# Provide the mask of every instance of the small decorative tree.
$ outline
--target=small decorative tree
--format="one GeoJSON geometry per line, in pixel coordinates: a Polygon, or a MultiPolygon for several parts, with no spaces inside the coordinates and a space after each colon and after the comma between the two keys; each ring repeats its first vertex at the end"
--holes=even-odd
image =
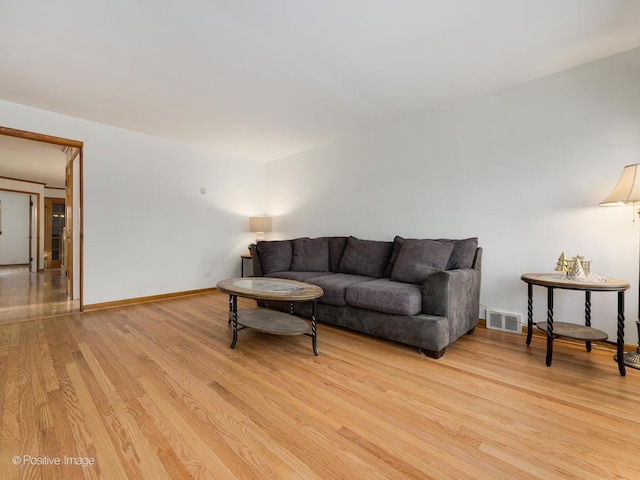
{"type": "Polygon", "coordinates": [[[569,279],[583,281],[587,278],[581,263],[580,256],[578,256],[573,258],[571,263],[571,267],[567,275],[569,279]]]}
{"type": "Polygon", "coordinates": [[[560,256],[557,262],[557,264],[555,270],[561,272],[565,275],[569,270],[569,262],[567,257],[564,251],[563,251],[560,256]]]}

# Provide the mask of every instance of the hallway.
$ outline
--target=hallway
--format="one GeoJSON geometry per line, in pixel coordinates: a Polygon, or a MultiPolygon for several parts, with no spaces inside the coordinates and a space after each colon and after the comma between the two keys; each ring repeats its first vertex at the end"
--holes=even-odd
{"type": "Polygon", "coordinates": [[[20,266],[0,267],[0,324],[46,317],[78,312],[80,305],[79,300],[69,300],[64,290],[64,279],[61,275],[60,269],[53,269],[31,274],[28,270],[28,265],[20,266]]]}

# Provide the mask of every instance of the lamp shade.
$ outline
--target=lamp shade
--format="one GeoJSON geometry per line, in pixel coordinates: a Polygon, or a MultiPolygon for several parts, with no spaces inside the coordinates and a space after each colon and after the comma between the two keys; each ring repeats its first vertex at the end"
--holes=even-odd
{"type": "Polygon", "coordinates": [[[622,174],[614,188],[604,200],[598,205],[605,206],[610,206],[631,204],[636,202],[640,202],[640,164],[632,164],[624,167],[622,174]]]}
{"type": "Polygon", "coordinates": [[[263,232],[263,233],[272,231],[272,217],[260,216],[262,217],[249,217],[249,231],[254,233],[259,232],[263,232]]]}

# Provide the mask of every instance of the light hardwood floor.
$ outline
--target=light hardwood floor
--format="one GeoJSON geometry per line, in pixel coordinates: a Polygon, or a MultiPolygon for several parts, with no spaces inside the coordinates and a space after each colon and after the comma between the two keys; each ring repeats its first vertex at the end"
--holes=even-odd
{"type": "MultiPolygon", "coordinates": [[[[580,344],[556,340],[553,366],[544,366],[544,339],[536,336],[528,349],[524,337],[479,328],[450,346],[439,361],[419,355],[415,349],[322,324],[318,325],[320,356],[314,357],[309,337],[274,336],[242,330],[235,350],[230,350],[231,333],[227,321],[227,297],[221,292],[0,326],[0,478],[217,479],[637,479],[640,471],[640,371],[632,370],[620,378],[610,350],[598,347],[588,354],[580,344]],[[65,464],[65,456],[96,462],[88,467],[65,464]],[[61,460],[62,465],[31,465],[28,455],[40,462],[61,460]]],[[[240,300],[241,308],[254,303],[240,300]]]]}
{"type": "Polygon", "coordinates": [[[79,300],[72,301],[68,298],[65,291],[64,279],[61,275],[60,269],[47,270],[37,273],[30,273],[27,266],[0,266],[0,324],[78,312],[80,307],[79,300]]]}

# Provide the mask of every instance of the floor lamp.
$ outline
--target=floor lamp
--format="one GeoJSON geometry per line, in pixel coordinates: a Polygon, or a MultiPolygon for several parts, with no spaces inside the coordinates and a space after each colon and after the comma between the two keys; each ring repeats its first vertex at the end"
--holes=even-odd
{"type": "MultiPolygon", "coordinates": [[[[633,164],[625,167],[620,178],[612,191],[600,204],[602,206],[609,206],[632,205],[633,209],[633,221],[635,222],[636,203],[640,203],[640,164],[633,164]]],[[[640,369],[640,236],[639,238],[639,256],[638,311],[638,315],[636,323],[638,330],[638,346],[635,352],[628,352],[624,354],[624,364],[632,368],[640,369]]],[[[638,210],[638,215],[640,215],[640,210],[638,210]]]]}

